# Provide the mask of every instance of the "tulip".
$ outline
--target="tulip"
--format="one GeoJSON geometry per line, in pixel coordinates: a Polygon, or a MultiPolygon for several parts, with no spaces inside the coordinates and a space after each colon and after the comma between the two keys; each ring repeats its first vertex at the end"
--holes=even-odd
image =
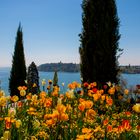
{"type": "Polygon", "coordinates": [[[15,125],[16,123],[16,128],[19,128],[20,127],[22,123],[21,120],[16,120],[15,125]]]}
{"type": "Polygon", "coordinates": [[[138,102],[137,104],[132,107],[132,108],[136,113],[140,113],[140,104],[138,102]]]}

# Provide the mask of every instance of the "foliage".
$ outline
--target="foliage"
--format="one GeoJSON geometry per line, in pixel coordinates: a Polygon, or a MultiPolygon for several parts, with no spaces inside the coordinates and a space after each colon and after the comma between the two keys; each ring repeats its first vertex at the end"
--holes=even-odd
{"type": "Polygon", "coordinates": [[[82,17],[83,25],[83,29],[81,34],[80,35],[80,39],[81,45],[79,49],[81,61],[80,67],[81,71],[81,76],[83,80],[83,82],[91,82],[95,81],[100,83],[104,83],[110,81],[113,83],[117,83],[118,81],[117,76],[118,70],[117,57],[118,59],[117,53],[121,50],[118,46],[118,41],[120,37],[119,32],[119,20],[117,15],[117,11],[116,7],[115,0],[83,0],[82,6],[83,12],[82,17]]]}
{"type": "Polygon", "coordinates": [[[27,84],[25,84],[26,76],[26,70],[25,59],[24,54],[23,39],[23,35],[21,26],[20,24],[17,31],[17,35],[15,44],[15,48],[12,62],[12,66],[10,74],[9,83],[9,91],[11,96],[16,95],[20,96],[19,95],[19,92],[17,88],[19,86],[23,86],[27,84]]]}
{"type": "MultiPolygon", "coordinates": [[[[81,84],[74,81],[68,85],[68,89],[65,94],[61,94],[59,87],[53,85],[52,81],[50,79],[47,85],[45,80],[42,81],[42,86],[46,88],[38,94],[27,93],[27,87],[23,86],[18,87],[21,96],[26,96],[26,100],[19,100],[18,96],[5,97],[3,91],[0,92],[0,134],[1,140],[5,139],[12,140],[17,139],[21,140],[25,139],[38,140],[36,139],[47,140],[72,140],[91,140],[100,139],[111,140],[113,139],[118,140],[122,139],[125,140],[132,139],[139,140],[140,136],[140,119],[139,115],[140,111],[140,103],[126,109],[125,106],[130,104],[129,98],[125,98],[128,100],[123,101],[123,95],[118,99],[122,101],[122,106],[116,106],[114,96],[116,94],[116,90],[119,94],[120,87],[109,82],[104,85],[100,86],[96,82],[90,83],[85,83],[81,84]]],[[[129,96],[129,92],[126,88],[122,94],[129,96]]]]}
{"type": "Polygon", "coordinates": [[[54,72],[53,82],[53,86],[58,86],[58,80],[57,71],[54,72]]]}
{"type": "Polygon", "coordinates": [[[35,63],[33,61],[28,68],[27,79],[27,84],[28,92],[32,92],[30,93],[35,94],[39,93],[40,89],[39,88],[39,75],[37,67],[35,63]]]}

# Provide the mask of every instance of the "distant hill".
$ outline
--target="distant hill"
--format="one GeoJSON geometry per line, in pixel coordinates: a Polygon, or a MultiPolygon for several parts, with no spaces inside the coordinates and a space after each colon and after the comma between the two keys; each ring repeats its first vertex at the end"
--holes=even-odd
{"type": "Polygon", "coordinates": [[[122,73],[131,74],[140,74],[140,66],[138,65],[132,66],[128,65],[126,66],[120,66],[120,70],[122,73]]]}
{"type": "MultiPolygon", "coordinates": [[[[58,63],[48,63],[39,65],[38,68],[39,71],[54,72],[54,71],[63,72],[79,72],[80,70],[80,65],[75,63],[64,63],[60,62],[58,63]]],[[[120,67],[120,71],[121,73],[134,74],[140,74],[140,68],[139,64],[138,66],[132,66],[128,65],[126,66],[118,66],[120,67]]]]}
{"type": "Polygon", "coordinates": [[[39,65],[38,68],[39,71],[54,72],[54,71],[63,72],[79,72],[80,68],[79,64],[71,63],[64,63],[60,62],[58,63],[48,63],[39,65]]]}

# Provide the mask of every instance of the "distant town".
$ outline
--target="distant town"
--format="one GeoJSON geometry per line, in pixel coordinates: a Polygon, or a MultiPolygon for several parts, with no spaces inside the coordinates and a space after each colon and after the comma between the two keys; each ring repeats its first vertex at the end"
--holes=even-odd
{"type": "MultiPolygon", "coordinates": [[[[79,72],[80,70],[80,65],[75,63],[62,63],[61,61],[58,63],[48,63],[39,65],[38,68],[39,71],[54,72],[54,71],[65,72],[79,72]]],[[[125,66],[120,66],[120,72],[130,74],[135,74],[140,73],[140,65],[130,66],[132,65],[127,65],[125,66]]]]}
{"type": "Polygon", "coordinates": [[[122,73],[133,74],[140,74],[140,65],[134,65],[136,66],[132,65],[134,66],[128,65],[124,66],[120,66],[120,70],[122,73]]]}
{"type": "Polygon", "coordinates": [[[80,65],[75,63],[62,63],[61,61],[58,63],[52,63],[40,64],[42,65],[38,66],[38,70],[41,71],[54,72],[54,71],[63,72],[79,72],[80,70],[80,65]]]}

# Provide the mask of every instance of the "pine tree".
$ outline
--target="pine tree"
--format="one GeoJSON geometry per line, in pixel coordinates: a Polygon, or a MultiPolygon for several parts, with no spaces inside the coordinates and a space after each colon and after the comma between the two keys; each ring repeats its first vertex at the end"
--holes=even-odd
{"type": "Polygon", "coordinates": [[[27,84],[28,92],[33,93],[31,94],[35,94],[39,93],[40,90],[39,85],[39,76],[37,67],[35,63],[33,61],[28,68],[27,79],[27,84]]]}
{"type": "Polygon", "coordinates": [[[54,72],[53,82],[53,86],[58,86],[58,80],[57,71],[54,72]]]}
{"type": "Polygon", "coordinates": [[[118,42],[120,38],[119,29],[119,20],[117,14],[117,10],[115,0],[83,0],[82,7],[83,11],[82,18],[83,27],[82,32],[80,35],[80,40],[81,44],[79,49],[80,57],[80,61],[81,76],[83,80],[83,82],[91,82],[95,81],[100,83],[104,83],[109,81],[115,83],[119,82],[118,81],[118,76],[117,78],[118,70],[118,52],[123,50],[121,50],[118,45],[118,42]]]}
{"type": "Polygon", "coordinates": [[[26,70],[25,59],[24,54],[23,39],[23,35],[21,25],[19,25],[17,32],[16,40],[15,45],[14,53],[12,63],[12,67],[10,72],[9,85],[9,91],[11,96],[16,95],[20,97],[20,96],[19,92],[17,88],[19,87],[17,86],[26,86],[25,79],[26,81],[26,70]]]}

